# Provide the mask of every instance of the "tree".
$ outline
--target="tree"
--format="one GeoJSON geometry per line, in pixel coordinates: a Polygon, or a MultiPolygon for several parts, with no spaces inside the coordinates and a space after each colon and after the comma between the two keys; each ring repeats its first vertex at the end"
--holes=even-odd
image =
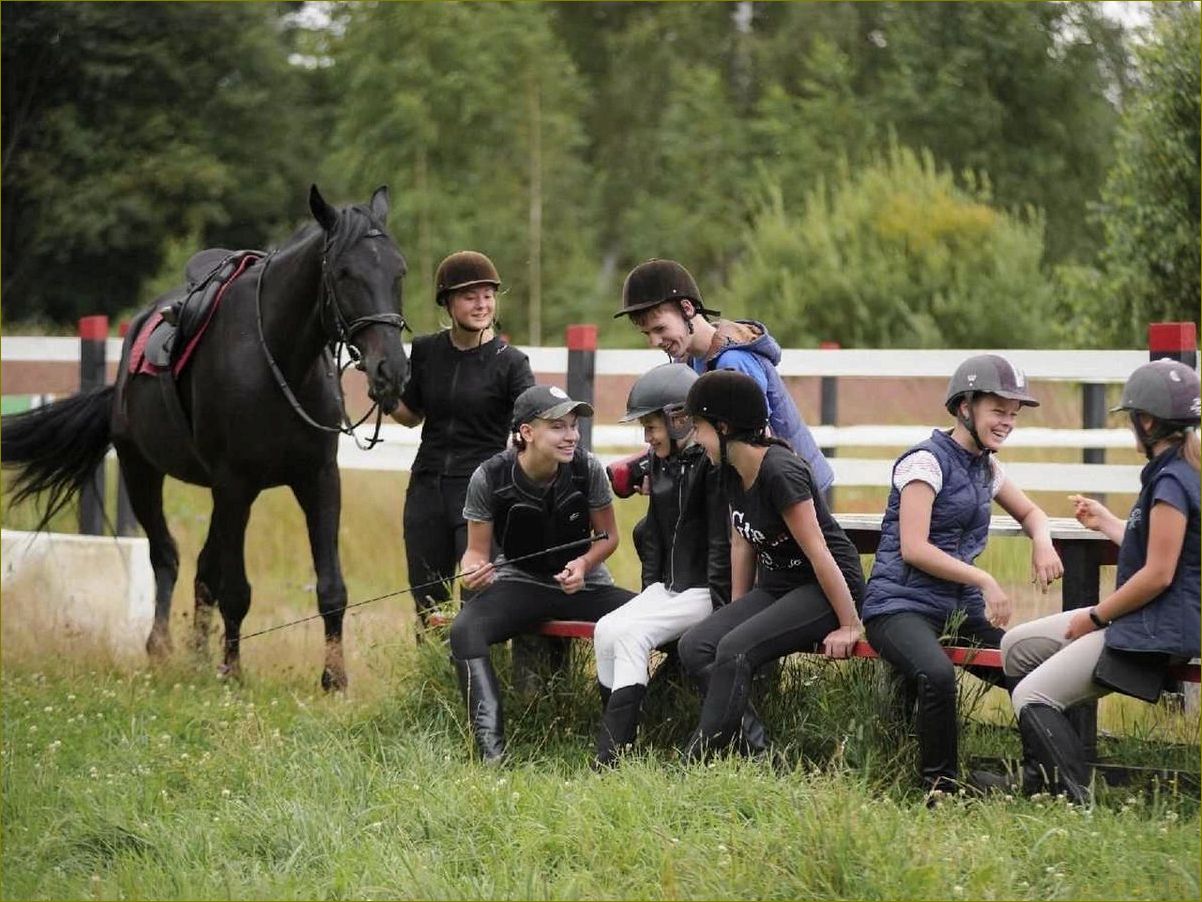
{"type": "Polygon", "coordinates": [[[28,3],[3,5],[0,33],[3,55],[3,292],[9,317],[36,315],[65,321],[86,313],[115,313],[137,302],[141,281],[157,270],[165,247],[191,233],[210,243],[258,246],[291,224],[304,209],[307,181],[306,148],[314,139],[313,105],[306,102],[304,74],[287,64],[290,36],[280,4],[199,4],[28,3]]]}
{"type": "Polygon", "coordinates": [[[416,301],[407,310],[419,331],[435,328],[437,311],[431,301],[434,268],[443,255],[466,247],[483,251],[495,260],[506,287],[499,310],[506,332],[525,341],[533,332],[527,305],[533,291],[543,298],[540,333],[554,336],[566,317],[579,316],[594,278],[596,254],[591,237],[591,187],[578,153],[583,139],[579,113],[580,88],[572,63],[553,36],[544,7],[534,4],[358,4],[347,8],[343,37],[332,44],[333,72],[345,100],[334,131],[328,171],[341,175],[348,189],[388,180],[394,184],[394,230],[410,257],[409,293],[416,301]]]}
{"type": "Polygon", "coordinates": [[[959,185],[948,170],[937,166],[930,152],[916,153],[895,143],[871,164],[854,170],[844,164],[836,178],[810,189],[797,212],[786,205],[778,188],[770,186],[743,241],[745,252],[718,302],[724,311],[764,320],[784,346],[812,346],[824,339],[855,347],[1036,347],[1049,345],[1056,337],[1045,328],[1053,291],[1041,268],[1043,220],[1034,210],[1018,217],[992,206],[989,180],[966,172],[959,185]]]}
{"type": "Polygon", "coordinates": [[[1199,8],[1194,2],[1153,5],[1147,41],[1136,48],[1137,84],[1123,111],[1118,140],[1119,156],[1108,174],[1097,215],[1105,234],[1103,293],[1111,300],[1108,312],[1096,319],[1104,337],[1121,345],[1143,345],[1147,323],[1155,321],[1199,321],[1200,279],[1199,147],[1201,142],[1199,8]]]}

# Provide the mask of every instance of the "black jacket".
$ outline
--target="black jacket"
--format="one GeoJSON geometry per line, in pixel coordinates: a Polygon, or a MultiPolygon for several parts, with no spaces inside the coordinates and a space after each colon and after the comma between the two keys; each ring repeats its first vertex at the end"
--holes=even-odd
{"type": "Polygon", "coordinates": [[[470,476],[479,464],[504,449],[509,435],[514,399],[535,381],[526,355],[496,337],[480,346],[466,351],[455,348],[447,330],[414,338],[410,359],[411,373],[401,399],[408,408],[424,417],[420,446],[412,468],[413,474],[430,473],[446,476],[470,476]]]}
{"type": "Polygon", "coordinates": [[[730,601],[730,519],[718,468],[710,464],[702,447],[694,445],[664,460],[653,456],[651,468],[651,492],[644,544],[641,549],[643,589],[658,581],[674,592],[707,585],[715,608],[730,601]]]}

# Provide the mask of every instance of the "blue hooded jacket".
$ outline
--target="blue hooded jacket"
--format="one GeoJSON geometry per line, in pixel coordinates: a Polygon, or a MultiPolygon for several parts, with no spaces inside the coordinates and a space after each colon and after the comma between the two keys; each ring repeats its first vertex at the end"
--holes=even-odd
{"type": "Polygon", "coordinates": [[[748,320],[718,320],[715,324],[717,331],[705,358],[691,358],[689,362],[697,373],[721,369],[738,371],[754,379],[765,395],[769,411],[769,424],[772,434],[789,442],[795,452],[808,463],[818,489],[823,492],[834,483],[834,472],[822,453],[776,369],[781,359],[781,348],[762,323],[748,320]]]}

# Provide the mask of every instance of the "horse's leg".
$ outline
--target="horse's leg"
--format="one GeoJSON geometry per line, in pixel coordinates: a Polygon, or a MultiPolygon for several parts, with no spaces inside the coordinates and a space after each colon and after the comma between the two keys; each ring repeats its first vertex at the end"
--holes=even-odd
{"type": "Polygon", "coordinates": [[[171,652],[170,619],[172,596],[179,569],[179,558],[177,546],[167,526],[163,511],[163,492],[164,474],[155,469],[130,443],[121,442],[118,447],[119,466],[125,483],[132,509],[147,535],[150,559],[155,579],[155,610],[153,626],[147,640],[146,649],[152,659],[160,659],[171,652]]]}
{"type": "Polygon", "coordinates": [[[209,637],[211,632],[213,613],[220,596],[220,560],[215,520],[211,517],[209,530],[203,547],[197,560],[196,575],[194,582],[194,619],[191,643],[193,652],[197,658],[207,658],[209,637]]]}
{"type": "Polygon", "coordinates": [[[342,622],[348,595],[341,571],[338,548],[338,535],[340,516],[340,475],[336,462],[330,461],[312,479],[292,483],[291,488],[305,515],[317,581],[318,608],[323,618],[325,633],[325,661],[320,683],[326,691],[345,689],[348,683],[342,649],[342,622]]]}
{"type": "Polygon", "coordinates": [[[245,535],[251,506],[258,494],[258,489],[238,479],[215,480],[213,492],[214,504],[211,527],[216,543],[215,552],[220,570],[220,591],[218,602],[225,629],[223,662],[218,671],[221,676],[240,678],[240,627],[250,607],[251,589],[245,570],[245,535]]]}

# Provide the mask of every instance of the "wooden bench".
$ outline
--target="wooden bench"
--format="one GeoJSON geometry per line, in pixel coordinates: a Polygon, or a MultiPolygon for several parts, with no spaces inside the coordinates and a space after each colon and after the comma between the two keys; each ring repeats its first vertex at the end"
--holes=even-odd
{"type": "MultiPolygon", "coordinates": [[[[999,649],[958,646],[944,646],[944,652],[952,663],[958,666],[975,666],[996,669],[1002,669],[1001,655],[999,649]]],[[[593,638],[595,623],[588,621],[564,620],[553,620],[539,623],[530,633],[544,636],[588,640],[593,638]]],[[[1183,681],[1198,683],[1202,677],[1202,665],[1191,663],[1170,669],[1170,673],[1173,678],[1183,681]]],[[[872,659],[880,656],[869,643],[861,640],[854,647],[852,657],[872,659]]],[[[442,612],[435,612],[426,620],[430,627],[449,627],[454,618],[442,612]]]]}
{"type": "MultiPolygon", "coordinates": [[[[1062,610],[1093,606],[1100,600],[1100,567],[1117,563],[1118,547],[1100,534],[1082,526],[1073,518],[1049,518],[1049,527],[1053,543],[1061,557],[1065,570],[1062,582],[1062,610]]],[[[862,554],[874,554],[878,545],[883,514],[838,513],[833,516],[862,554]]],[[[1000,650],[950,646],[943,649],[954,665],[1002,669],[1000,650]]],[[[586,621],[559,620],[543,622],[530,632],[541,635],[592,640],[595,623],[586,621]]],[[[1094,701],[1073,708],[1073,722],[1082,736],[1090,759],[1096,758],[1097,722],[1097,707],[1094,701]]],[[[1020,525],[1012,518],[1003,516],[991,518],[990,537],[1016,537],[1024,535],[1020,525]]],[[[1170,677],[1182,682],[1202,683],[1202,665],[1196,660],[1170,669],[1170,677]]],[[[852,656],[862,658],[880,657],[866,641],[859,641],[852,656]]],[[[454,617],[436,612],[428,621],[432,626],[449,626],[454,617]]]]}

